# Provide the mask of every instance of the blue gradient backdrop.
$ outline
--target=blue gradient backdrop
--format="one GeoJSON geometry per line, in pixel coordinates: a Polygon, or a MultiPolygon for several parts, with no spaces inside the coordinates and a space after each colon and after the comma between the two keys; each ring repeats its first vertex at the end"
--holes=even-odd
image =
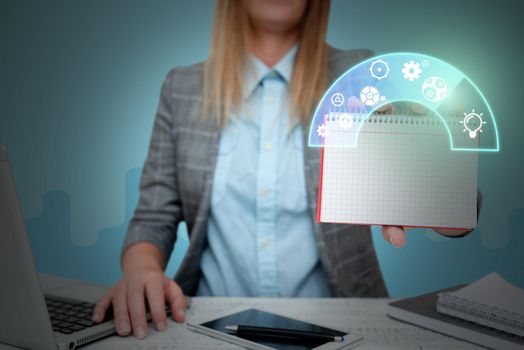
{"type": "MultiPolygon", "coordinates": [[[[142,1],[130,0],[52,1],[0,0],[0,142],[8,146],[38,270],[102,284],[112,284],[120,277],[119,252],[125,231],[137,200],[140,169],[145,158],[161,83],[170,68],[203,60],[207,57],[213,2],[204,0],[182,1],[142,1]]],[[[408,296],[457,283],[469,282],[491,271],[497,271],[512,282],[524,287],[524,177],[522,96],[524,51],[522,41],[524,29],[519,1],[442,0],[354,1],[335,0],[332,4],[328,42],[338,48],[371,48],[376,52],[417,51],[441,58],[458,67],[475,82],[488,98],[497,116],[501,135],[501,153],[480,155],[479,184],[484,194],[485,202],[478,229],[465,239],[445,239],[423,229],[409,233],[407,246],[399,251],[385,243],[374,228],[375,244],[390,293],[394,296],[408,296]]],[[[182,226],[176,249],[166,271],[174,275],[187,246],[186,230],[182,226]]]]}

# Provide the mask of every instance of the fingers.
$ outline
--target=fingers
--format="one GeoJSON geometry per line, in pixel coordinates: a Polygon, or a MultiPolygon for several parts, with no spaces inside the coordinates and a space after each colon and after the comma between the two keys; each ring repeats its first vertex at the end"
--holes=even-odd
{"type": "Polygon", "coordinates": [[[403,228],[399,226],[382,226],[382,233],[383,237],[386,241],[399,248],[405,245],[406,240],[405,239],[405,233],[403,228]]]}
{"type": "Polygon", "coordinates": [[[115,320],[115,324],[117,332],[120,336],[126,336],[130,334],[131,330],[129,315],[127,305],[127,288],[125,284],[119,284],[115,289],[114,295],[112,301],[114,312],[115,320]]]}
{"type": "Polygon", "coordinates": [[[152,319],[158,331],[164,331],[166,327],[166,317],[165,306],[164,287],[162,279],[158,279],[146,285],[146,294],[152,319]]]}
{"type": "Polygon", "coordinates": [[[100,322],[104,319],[104,315],[112,303],[116,330],[120,336],[128,336],[132,330],[135,338],[142,339],[147,336],[148,326],[146,311],[146,297],[154,324],[157,330],[162,331],[166,330],[166,312],[165,307],[167,298],[173,311],[173,318],[178,322],[184,322],[184,310],[186,306],[182,290],[176,283],[168,278],[160,271],[145,270],[134,271],[125,277],[105,294],[98,302],[93,312],[93,322],[100,322]]]}
{"type": "Polygon", "coordinates": [[[147,335],[147,321],[145,304],[144,295],[144,284],[140,283],[130,285],[127,293],[129,312],[133,329],[133,335],[138,339],[144,339],[147,335]]]}
{"type": "Polygon", "coordinates": [[[173,317],[176,322],[184,322],[185,318],[184,311],[187,307],[183,293],[180,287],[172,280],[166,278],[164,288],[166,297],[169,303],[173,317]]]}
{"type": "Polygon", "coordinates": [[[94,309],[92,317],[92,322],[97,323],[101,322],[104,318],[105,314],[107,310],[111,304],[113,297],[114,292],[113,287],[106,292],[106,293],[97,303],[94,309]]]}
{"type": "Polygon", "coordinates": [[[428,112],[427,108],[420,104],[416,103],[411,103],[410,102],[409,107],[414,114],[423,115],[427,114],[428,112]]]}
{"type": "Polygon", "coordinates": [[[377,112],[382,113],[393,113],[394,111],[394,106],[391,104],[386,104],[382,106],[381,106],[376,109],[377,112]]]}

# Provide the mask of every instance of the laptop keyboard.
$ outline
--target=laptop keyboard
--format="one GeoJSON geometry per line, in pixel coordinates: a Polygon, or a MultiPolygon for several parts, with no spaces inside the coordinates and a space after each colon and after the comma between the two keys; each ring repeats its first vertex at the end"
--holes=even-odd
{"type": "MultiPolygon", "coordinates": [[[[79,302],[71,300],[67,300],[46,296],[45,297],[52,325],[53,331],[65,334],[70,334],[74,332],[77,332],[94,325],[91,320],[93,311],[95,304],[84,302],[79,302]]],[[[112,310],[108,310],[105,320],[114,318],[112,310]]]]}

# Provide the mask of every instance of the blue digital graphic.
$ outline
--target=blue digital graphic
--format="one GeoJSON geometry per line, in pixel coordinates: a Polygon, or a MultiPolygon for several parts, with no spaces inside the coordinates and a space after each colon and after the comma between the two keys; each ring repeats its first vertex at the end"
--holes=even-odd
{"type": "Polygon", "coordinates": [[[476,85],[458,69],[439,59],[418,53],[392,53],[371,58],[351,68],[336,80],[326,92],[317,107],[312,120],[309,132],[309,147],[335,146],[340,147],[356,147],[361,127],[374,111],[385,105],[400,101],[413,102],[424,106],[435,113],[448,133],[451,150],[464,151],[499,151],[499,134],[494,114],[488,102],[476,85]]]}

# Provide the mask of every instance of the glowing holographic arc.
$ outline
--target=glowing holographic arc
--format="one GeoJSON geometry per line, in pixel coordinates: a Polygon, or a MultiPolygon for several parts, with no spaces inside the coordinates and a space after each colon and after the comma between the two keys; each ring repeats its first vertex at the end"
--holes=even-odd
{"type": "MultiPolygon", "coordinates": [[[[375,110],[386,104],[401,101],[411,102],[423,105],[438,117],[448,134],[451,149],[459,151],[479,151],[494,152],[499,151],[499,134],[496,121],[492,110],[486,99],[476,85],[458,69],[439,59],[419,53],[393,53],[374,57],[360,63],[350,69],[340,76],[328,89],[317,106],[309,130],[309,147],[357,147],[358,135],[362,126],[375,110]],[[464,132],[464,117],[473,110],[481,116],[482,138],[478,132],[475,138],[471,138],[469,133],[464,132]],[[381,79],[376,79],[377,62],[388,69],[386,74],[380,75],[381,79]],[[335,94],[343,104],[334,106],[332,98],[335,94]],[[316,132],[321,125],[322,133],[316,132]],[[348,120],[352,120],[349,128],[348,120]]],[[[469,119],[473,122],[479,122],[479,118],[469,119]]],[[[479,125],[470,126],[466,126],[475,128],[479,125]]]]}

